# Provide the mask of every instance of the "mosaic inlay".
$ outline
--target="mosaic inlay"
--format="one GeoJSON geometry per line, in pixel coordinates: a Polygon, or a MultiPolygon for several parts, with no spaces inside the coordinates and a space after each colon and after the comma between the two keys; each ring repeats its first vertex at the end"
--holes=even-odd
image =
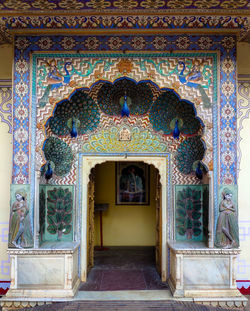
{"type": "Polygon", "coordinates": [[[36,0],[14,0],[16,1],[3,0],[0,5],[0,9],[8,11],[17,10],[31,10],[35,11],[44,10],[73,10],[71,9],[88,11],[109,9],[110,10],[119,10],[124,9],[127,11],[136,9],[139,10],[143,10],[147,9],[154,10],[189,9],[193,10],[210,9],[222,10],[229,9],[238,9],[245,10],[249,8],[249,2],[246,0],[215,0],[211,1],[203,0],[185,0],[181,1],[165,0],[167,1],[157,0],[154,1],[150,0],[111,0],[107,1],[93,0],[82,1],[76,0],[55,0],[52,2],[36,0]]]}
{"type": "MultiPolygon", "coordinates": [[[[129,70],[126,75],[128,78],[133,77],[137,81],[145,80],[145,76],[153,82],[157,81],[160,88],[168,87],[175,90],[181,97],[194,102],[198,117],[204,121],[205,130],[204,139],[207,144],[207,150],[204,161],[209,165],[213,166],[216,173],[218,162],[210,163],[211,159],[206,158],[212,151],[217,158],[217,144],[212,145],[212,136],[217,137],[217,134],[211,132],[213,122],[217,122],[215,113],[212,121],[212,113],[207,113],[211,108],[206,108],[202,101],[202,95],[199,89],[186,85],[185,80],[180,80],[180,74],[174,73],[165,80],[164,73],[169,73],[168,64],[160,64],[164,70],[157,70],[158,63],[149,61],[155,57],[151,54],[138,59],[134,58],[132,62],[121,62],[122,59],[129,60],[129,55],[124,57],[119,54],[120,62],[116,60],[118,55],[114,59],[117,63],[113,65],[112,74],[107,64],[103,63],[93,67],[93,63],[82,64],[84,77],[78,75],[80,62],[77,63],[78,54],[71,58],[71,72],[76,68],[68,84],[50,90],[49,103],[43,108],[38,109],[37,140],[43,141],[46,137],[42,134],[44,130],[41,120],[50,116],[53,110],[54,104],[67,97],[77,88],[90,87],[100,77],[111,82],[124,75],[125,70],[129,70]],[[135,78],[135,68],[137,73],[135,78]],[[75,80],[75,85],[71,82],[75,80]],[[145,63],[145,57],[148,59],[145,63]]],[[[62,50],[67,51],[65,44],[65,38],[67,38],[67,47],[71,45],[70,50],[80,50],[83,43],[89,44],[89,37],[97,50],[110,50],[109,43],[111,39],[118,37],[106,36],[86,37],[82,36],[68,37],[59,36],[55,37],[46,37],[46,46],[41,45],[43,37],[16,37],[15,61],[14,116],[21,107],[23,112],[21,116],[15,117],[15,131],[24,130],[24,139],[21,145],[14,139],[14,154],[20,154],[19,160],[14,162],[13,171],[13,181],[21,184],[29,181],[29,156],[28,149],[29,137],[28,105],[30,73],[29,69],[30,51],[62,50]]],[[[228,143],[226,136],[227,131],[235,131],[235,101],[233,100],[235,91],[235,77],[229,70],[235,63],[235,36],[206,36],[211,44],[211,51],[220,51],[220,57],[221,61],[220,74],[221,85],[225,85],[221,89],[220,125],[223,130],[219,143],[220,149],[230,154],[235,154],[236,147],[234,143],[228,143]],[[226,59],[228,66],[222,66],[226,59]]],[[[194,52],[203,48],[203,36],[196,36],[188,37],[179,35],[177,36],[143,36],[141,41],[134,41],[135,37],[125,36],[119,36],[121,47],[132,50],[142,49],[146,51],[154,50],[153,42],[159,37],[169,43],[173,49],[179,49],[179,45],[183,45],[182,38],[189,38],[187,49],[193,50],[190,54],[174,55],[186,63],[194,57],[204,66],[204,58],[194,52]]],[[[211,67],[208,71],[212,74],[212,82],[207,90],[203,88],[216,112],[216,103],[217,90],[214,86],[217,78],[217,58],[208,53],[206,57],[206,65],[211,67]]],[[[221,160],[220,171],[220,180],[224,183],[236,183],[235,167],[231,164],[236,162],[235,156],[228,161],[229,157],[223,156],[221,160]]],[[[58,57],[53,53],[47,61],[54,59],[64,64],[69,60],[68,56],[58,57]]],[[[40,55],[38,59],[37,67],[42,66],[48,71],[49,66],[40,55]]],[[[42,97],[44,90],[38,86],[37,93],[38,100],[42,97]]],[[[100,59],[100,54],[93,55],[88,60],[94,61],[100,59]]],[[[173,60],[172,69],[178,68],[178,63],[173,60]]],[[[184,73],[187,77],[193,66],[184,73]]],[[[33,106],[33,116],[36,110],[33,106]]],[[[208,84],[208,79],[203,79],[208,84]]],[[[33,139],[33,149],[35,144],[33,139]]]]}

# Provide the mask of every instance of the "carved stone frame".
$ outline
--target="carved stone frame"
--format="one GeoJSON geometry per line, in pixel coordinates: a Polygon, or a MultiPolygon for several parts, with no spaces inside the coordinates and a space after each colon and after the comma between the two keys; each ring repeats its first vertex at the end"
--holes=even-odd
{"type": "Polygon", "coordinates": [[[169,195],[170,191],[169,174],[169,153],[164,154],[154,155],[141,154],[135,155],[126,154],[114,155],[110,154],[106,156],[94,155],[88,155],[80,154],[80,167],[79,172],[81,180],[79,187],[79,193],[81,194],[80,209],[80,228],[81,244],[80,257],[81,255],[80,264],[80,278],[82,282],[86,282],[87,276],[87,204],[87,193],[90,171],[98,164],[110,161],[140,161],[154,166],[159,172],[160,178],[160,182],[162,186],[162,258],[162,280],[166,281],[169,273],[168,268],[168,249],[167,242],[171,224],[169,220],[169,213],[171,205],[169,195]]]}

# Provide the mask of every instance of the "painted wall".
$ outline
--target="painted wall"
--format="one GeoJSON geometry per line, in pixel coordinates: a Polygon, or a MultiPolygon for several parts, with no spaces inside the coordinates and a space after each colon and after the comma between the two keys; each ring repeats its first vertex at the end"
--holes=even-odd
{"type": "MultiPolygon", "coordinates": [[[[242,123],[244,128],[239,132],[242,139],[239,146],[242,154],[238,181],[239,185],[238,199],[239,207],[239,221],[241,246],[242,252],[238,260],[238,272],[237,279],[241,279],[250,280],[250,255],[249,251],[250,243],[250,218],[249,214],[250,206],[250,201],[248,197],[249,188],[250,162],[248,156],[250,153],[250,120],[247,116],[242,123]]],[[[4,123],[0,121],[0,145],[5,147],[1,149],[0,174],[1,189],[0,204],[0,276],[0,280],[9,280],[9,266],[8,257],[6,252],[7,246],[7,238],[9,211],[9,188],[11,177],[11,156],[12,152],[11,135],[8,131],[8,126],[4,123]]],[[[12,64],[13,54],[11,46],[0,46],[0,79],[11,79],[12,71],[12,64]]],[[[239,43],[237,52],[238,66],[238,74],[250,75],[250,65],[249,61],[250,49],[250,45],[245,43],[239,43]]],[[[123,216],[129,209],[125,207],[116,207],[113,205],[113,212],[123,216]]],[[[104,242],[107,246],[110,242],[110,234],[115,231],[110,229],[111,233],[104,235],[104,242]]],[[[242,118],[246,116],[249,108],[242,108],[243,116],[238,118],[238,128],[242,118]]],[[[108,216],[104,216],[104,225],[113,226],[112,229],[114,229],[115,224],[110,223],[108,216]]],[[[250,93],[244,97],[239,96],[238,100],[243,99],[246,105],[250,97],[250,93]]],[[[98,230],[96,233],[96,242],[98,245],[98,230]]],[[[152,245],[154,241],[152,232],[151,234],[152,245]]],[[[144,208],[137,208],[139,210],[144,208]]],[[[133,212],[136,210],[132,208],[133,212]]]]}
{"type": "MultiPolygon", "coordinates": [[[[11,79],[12,73],[12,60],[13,58],[12,47],[7,45],[2,45],[0,48],[0,111],[0,142],[1,150],[0,173],[0,183],[1,187],[0,194],[1,192],[0,199],[0,281],[6,280],[10,280],[10,263],[9,258],[6,251],[8,244],[8,233],[9,211],[10,194],[11,172],[12,146],[12,136],[10,132],[11,130],[8,124],[4,122],[10,114],[5,112],[10,110],[6,105],[11,102],[7,100],[10,94],[10,88],[1,87],[9,83],[5,81],[11,79]]],[[[4,284],[0,284],[0,293],[2,288],[6,288],[4,284]]]]}
{"type": "MultiPolygon", "coordinates": [[[[242,280],[250,280],[250,254],[249,250],[250,246],[250,216],[249,211],[250,211],[249,188],[250,166],[249,156],[250,152],[250,120],[249,116],[250,110],[250,65],[249,61],[250,49],[250,44],[240,43],[238,46],[238,74],[247,76],[239,78],[238,85],[238,137],[239,141],[238,152],[239,161],[238,194],[239,225],[240,241],[240,246],[242,251],[238,259],[238,268],[237,279],[242,280]]],[[[246,288],[250,286],[250,281],[245,286],[246,288]]]]}
{"type": "MultiPolygon", "coordinates": [[[[127,205],[115,205],[115,162],[107,162],[97,166],[96,172],[95,195],[95,203],[109,203],[109,209],[103,213],[103,227],[104,245],[113,246],[148,246],[155,245],[156,212],[155,207],[155,184],[156,170],[151,165],[150,170],[150,206],[142,205],[143,206],[134,205],[133,206],[127,205]]],[[[100,245],[100,233],[99,212],[97,212],[95,216],[95,245],[100,245]]]]}
{"type": "Polygon", "coordinates": [[[13,49],[11,45],[1,45],[0,48],[0,79],[11,79],[12,77],[12,72],[13,54],[13,49]]]}

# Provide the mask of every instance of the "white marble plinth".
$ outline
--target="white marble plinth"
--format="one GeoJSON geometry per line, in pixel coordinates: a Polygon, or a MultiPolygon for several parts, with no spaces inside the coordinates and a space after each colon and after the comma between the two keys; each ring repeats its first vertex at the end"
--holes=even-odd
{"type": "Polygon", "coordinates": [[[8,251],[10,255],[11,263],[11,281],[10,288],[6,295],[9,298],[16,298],[20,297],[25,298],[44,298],[63,297],[68,298],[73,297],[77,291],[80,284],[80,280],[78,276],[78,245],[72,245],[72,243],[66,247],[62,245],[60,249],[44,247],[37,249],[9,249],[8,251]]]}
{"type": "Polygon", "coordinates": [[[237,290],[236,277],[236,258],[240,251],[239,249],[226,249],[208,248],[202,243],[193,243],[177,242],[169,241],[170,255],[170,274],[169,283],[171,291],[175,297],[210,298],[222,297],[226,298],[233,297],[242,297],[241,293],[237,290]]]}

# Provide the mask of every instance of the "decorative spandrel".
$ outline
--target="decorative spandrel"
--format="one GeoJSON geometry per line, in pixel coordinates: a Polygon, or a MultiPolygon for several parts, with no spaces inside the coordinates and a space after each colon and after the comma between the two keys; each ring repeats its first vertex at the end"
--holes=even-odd
{"type": "Polygon", "coordinates": [[[33,247],[33,237],[31,225],[30,206],[29,207],[30,185],[11,185],[11,207],[10,211],[9,232],[9,242],[8,244],[10,248],[29,248],[33,247]]]}

